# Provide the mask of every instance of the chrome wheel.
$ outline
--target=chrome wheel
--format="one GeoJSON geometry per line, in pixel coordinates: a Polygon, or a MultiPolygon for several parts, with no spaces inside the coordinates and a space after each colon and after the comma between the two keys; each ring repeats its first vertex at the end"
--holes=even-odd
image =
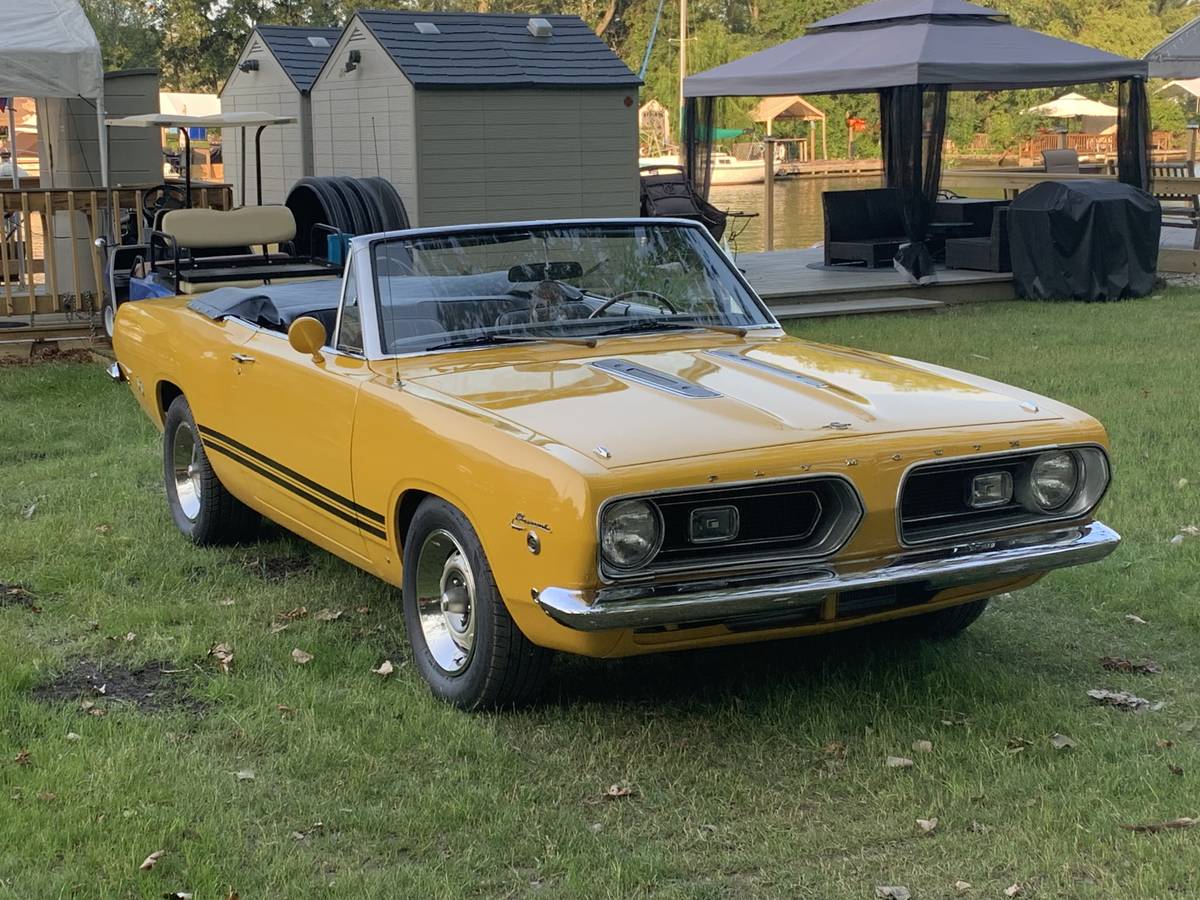
{"type": "Polygon", "coordinates": [[[103,324],[106,336],[111,339],[114,335],[115,315],[113,304],[109,302],[104,302],[102,314],[103,320],[103,324]]]}
{"type": "Polygon", "coordinates": [[[200,463],[201,446],[190,424],[185,421],[178,424],[172,437],[172,469],[177,503],[184,516],[190,521],[195,521],[199,515],[201,502],[200,463]]]}
{"type": "Polygon", "coordinates": [[[437,528],[426,537],[418,554],[416,577],[417,610],[424,641],[437,666],[449,674],[457,674],[466,669],[471,659],[475,642],[475,612],[476,581],[466,554],[458,540],[448,531],[437,528]]]}

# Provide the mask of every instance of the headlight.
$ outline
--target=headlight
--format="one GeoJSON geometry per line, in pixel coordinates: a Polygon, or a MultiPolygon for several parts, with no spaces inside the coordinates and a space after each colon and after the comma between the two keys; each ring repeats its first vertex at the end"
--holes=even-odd
{"type": "Polygon", "coordinates": [[[646,563],[658,551],[662,538],[662,522],[657,509],[650,503],[644,500],[627,500],[611,504],[603,511],[600,527],[601,552],[606,562],[619,569],[634,569],[646,563]]]}
{"type": "Polygon", "coordinates": [[[1030,471],[1030,492],[1035,505],[1044,511],[1050,512],[1058,510],[1068,503],[1075,494],[1079,481],[1079,468],[1074,454],[1066,452],[1051,452],[1042,454],[1035,459],[1030,471]]]}

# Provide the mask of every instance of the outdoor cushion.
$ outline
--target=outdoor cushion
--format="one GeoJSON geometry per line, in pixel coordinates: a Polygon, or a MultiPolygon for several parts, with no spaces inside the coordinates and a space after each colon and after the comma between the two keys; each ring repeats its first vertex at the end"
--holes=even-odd
{"type": "Polygon", "coordinates": [[[163,215],[161,231],[172,236],[181,248],[204,248],[283,243],[292,240],[296,234],[295,220],[291,211],[285,206],[257,206],[224,211],[201,208],[173,210],[163,215]]]}

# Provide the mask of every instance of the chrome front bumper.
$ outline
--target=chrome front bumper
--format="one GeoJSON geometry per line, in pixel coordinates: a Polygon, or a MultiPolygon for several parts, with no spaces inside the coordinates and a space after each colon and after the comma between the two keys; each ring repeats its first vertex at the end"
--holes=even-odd
{"type": "Polygon", "coordinates": [[[1099,521],[1058,531],[903,553],[870,570],[841,573],[833,566],[802,568],[681,583],[611,586],[589,592],[550,587],[538,592],[536,601],[555,621],[574,630],[589,631],[723,621],[739,617],[772,615],[819,606],[828,594],[919,583],[935,591],[998,580],[1017,578],[1100,560],[1118,547],[1120,536],[1099,521]]]}

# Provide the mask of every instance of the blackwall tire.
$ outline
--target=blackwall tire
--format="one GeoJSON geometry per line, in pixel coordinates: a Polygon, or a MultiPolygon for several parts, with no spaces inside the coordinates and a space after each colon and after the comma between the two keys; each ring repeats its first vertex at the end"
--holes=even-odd
{"type": "Polygon", "coordinates": [[[163,455],[165,488],[172,517],[179,530],[195,544],[203,546],[248,542],[256,536],[260,522],[259,515],[230,494],[213,472],[186,399],[180,395],[171,403],[164,420],[163,455]]]}
{"type": "Polygon", "coordinates": [[[457,508],[435,497],[424,500],[412,520],[404,545],[403,610],[415,665],[437,698],[467,711],[524,706],[538,695],[548,670],[552,653],[531,643],[514,624],[500,595],[481,544],[466,517],[457,508]]]}
{"type": "Polygon", "coordinates": [[[982,615],[989,605],[990,598],[984,598],[908,619],[906,623],[912,634],[920,638],[937,640],[953,638],[962,633],[982,615]]]}

